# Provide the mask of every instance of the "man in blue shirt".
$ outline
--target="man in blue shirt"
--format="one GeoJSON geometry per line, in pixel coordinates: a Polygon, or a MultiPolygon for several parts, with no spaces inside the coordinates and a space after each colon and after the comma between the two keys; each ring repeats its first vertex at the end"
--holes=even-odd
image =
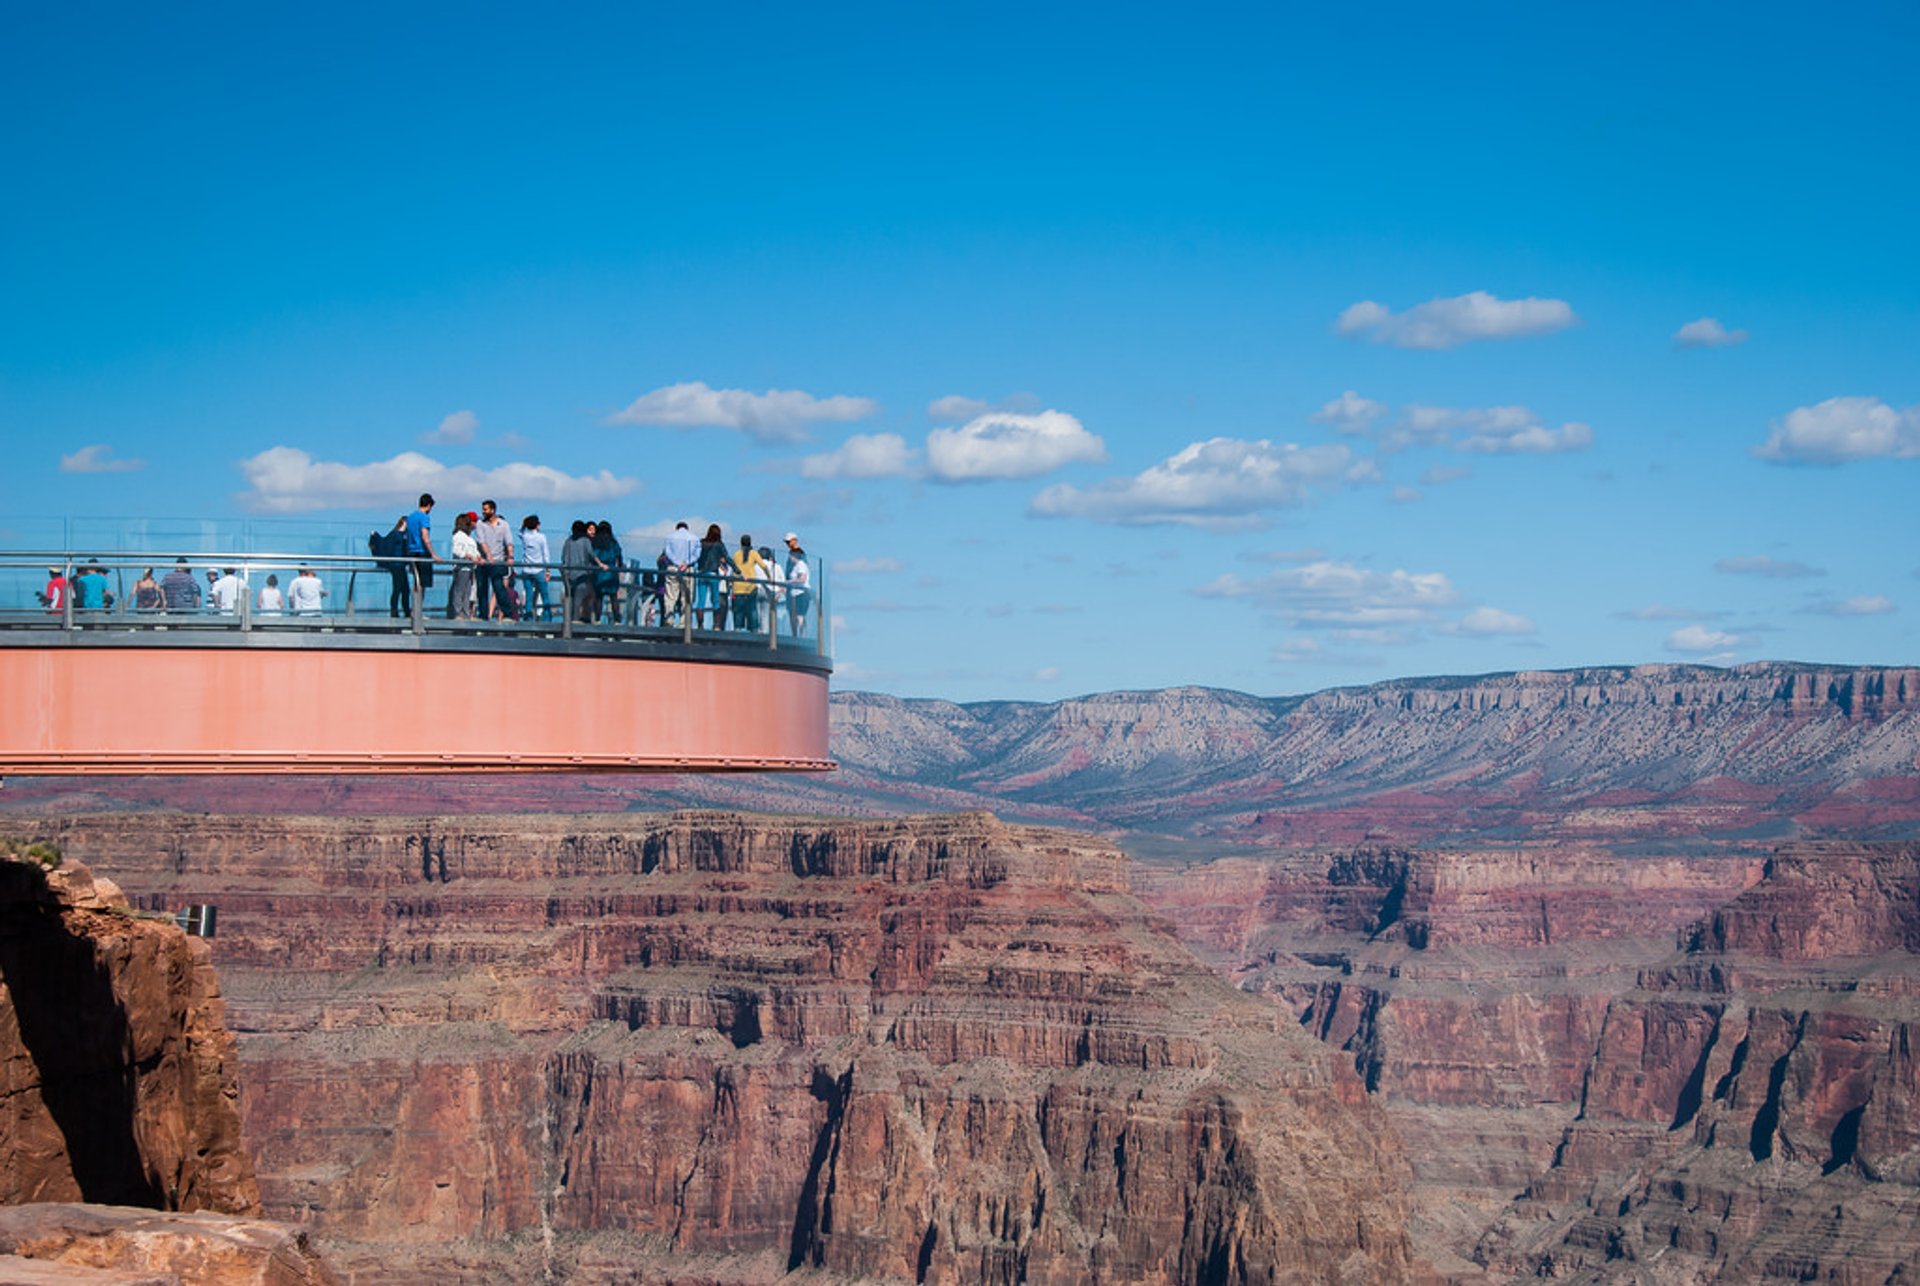
{"type": "Polygon", "coordinates": [[[687,522],[680,521],[673,532],[666,538],[663,551],[667,561],[666,594],[662,612],[662,624],[671,624],[678,615],[690,609],[691,588],[689,574],[698,557],[699,543],[692,535],[687,522]]]}
{"type": "Polygon", "coordinates": [[[424,591],[433,585],[433,561],[435,557],[430,534],[430,513],[436,501],[430,493],[424,493],[419,497],[418,508],[406,516],[407,553],[410,558],[418,560],[412,563],[419,589],[424,591]]]}

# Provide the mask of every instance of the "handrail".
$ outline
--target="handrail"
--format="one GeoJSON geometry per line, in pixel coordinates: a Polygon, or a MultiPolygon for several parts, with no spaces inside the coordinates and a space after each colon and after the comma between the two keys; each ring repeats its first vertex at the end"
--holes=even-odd
{"type": "Polygon", "coordinates": [[[531,593],[518,594],[524,614],[518,619],[473,619],[445,606],[471,582],[474,602],[503,578],[478,572],[486,563],[457,567],[445,557],[173,551],[26,550],[0,550],[0,631],[59,629],[66,634],[101,629],[128,630],[193,628],[296,635],[301,631],[479,635],[507,637],[677,642],[681,644],[761,642],[770,652],[794,648],[827,659],[830,635],[825,565],[809,556],[810,579],[804,589],[776,580],[755,580],[745,597],[734,592],[746,580],[736,572],[678,572],[630,560],[614,571],[610,593],[584,592],[583,579],[603,582],[607,569],[552,564],[507,564],[506,574],[521,582],[535,572],[548,612],[534,618],[531,593]],[[156,582],[183,565],[194,577],[195,607],[135,607],[136,580],[148,569],[156,582]],[[291,583],[299,569],[313,569],[327,594],[318,610],[295,609],[291,583]],[[91,565],[110,578],[107,606],[79,606],[76,579],[91,565]],[[230,569],[238,581],[230,612],[214,610],[207,573],[230,569]],[[69,585],[57,613],[36,600],[47,589],[42,574],[57,566],[69,585]],[[282,576],[280,609],[259,607],[267,578],[282,576]]]}

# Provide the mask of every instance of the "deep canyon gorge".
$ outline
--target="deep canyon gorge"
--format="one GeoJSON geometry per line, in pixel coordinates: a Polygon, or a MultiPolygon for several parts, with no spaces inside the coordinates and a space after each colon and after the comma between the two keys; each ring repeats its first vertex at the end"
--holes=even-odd
{"type": "Polygon", "coordinates": [[[237,1114],[262,1215],[308,1229],[343,1279],[745,1282],[780,1278],[958,1281],[1905,1281],[1920,1270],[1920,1117],[1911,1036],[1920,998],[1920,671],[1776,666],[1643,668],[1413,681],[1273,701],[1199,689],[967,707],[850,694],[834,698],[836,776],[818,779],[9,782],[7,828],[56,843],[149,909],[212,901],[237,1114]]]}

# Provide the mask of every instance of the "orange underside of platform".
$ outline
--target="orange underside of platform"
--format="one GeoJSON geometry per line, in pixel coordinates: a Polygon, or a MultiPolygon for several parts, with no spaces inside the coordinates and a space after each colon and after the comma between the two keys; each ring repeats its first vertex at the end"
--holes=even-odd
{"type": "Polygon", "coordinates": [[[764,666],[671,660],[490,654],[188,649],[0,649],[0,772],[19,774],[468,772],[481,770],[596,771],[820,770],[832,767],[827,744],[827,678],[823,674],[764,666]]]}

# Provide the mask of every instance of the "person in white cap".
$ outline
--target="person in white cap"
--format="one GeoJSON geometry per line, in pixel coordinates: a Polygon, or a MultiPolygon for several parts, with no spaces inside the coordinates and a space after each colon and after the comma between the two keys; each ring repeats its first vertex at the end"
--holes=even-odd
{"type": "Polygon", "coordinates": [[[803,633],[810,604],[810,569],[796,532],[788,531],[784,538],[788,553],[784,577],[787,590],[787,602],[792,636],[798,637],[803,633]]]}

